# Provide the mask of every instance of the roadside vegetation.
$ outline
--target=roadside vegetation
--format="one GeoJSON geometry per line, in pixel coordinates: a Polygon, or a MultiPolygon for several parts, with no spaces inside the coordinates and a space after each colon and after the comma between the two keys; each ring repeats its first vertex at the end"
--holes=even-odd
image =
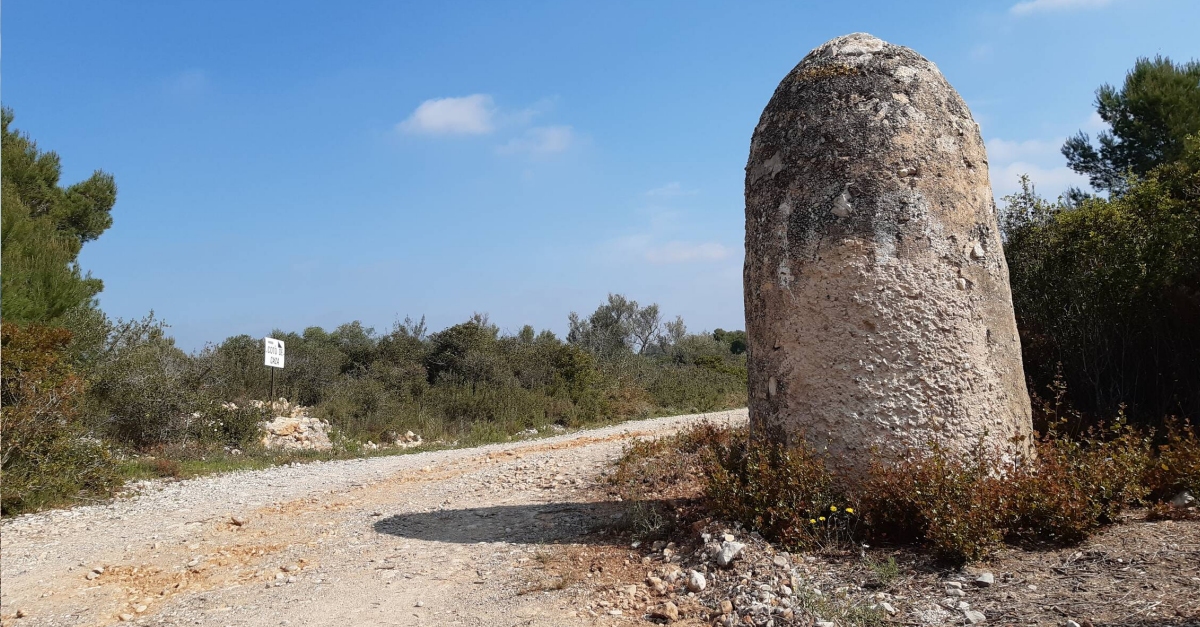
{"type": "Polygon", "coordinates": [[[785,447],[766,441],[748,441],[746,429],[703,425],[671,437],[634,443],[626,451],[608,482],[629,506],[631,531],[637,538],[680,540],[699,519],[722,520],[755,531],[784,550],[853,553],[863,544],[893,546],[916,545],[950,565],[977,561],[993,555],[1005,544],[1036,549],[1077,545],[1133,507],[1144,508],[1149,519],[1200,517],[1200,512],[1179,495],[1200,493],[1200,430],[1189,423],[1170,422],[1162,444],[1154,445],[1155,433],[1119,422],[1075,437],[1053,428],[1036,441],[1036,458],[1008,460],[979,449],[960,454],[935,442],[907,452],[898,463],[875,463],[865,477],[846,477],[832,472],[824,456],[803,444],[785,447]]]}

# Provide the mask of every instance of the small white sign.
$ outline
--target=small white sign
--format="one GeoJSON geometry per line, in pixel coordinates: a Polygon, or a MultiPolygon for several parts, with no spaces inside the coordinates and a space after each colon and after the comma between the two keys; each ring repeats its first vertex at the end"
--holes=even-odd
{"type": "Polygon", "coordinates": [[[285,360],[285,346],[283,341],[268,337],[264,338],[265,344],[265,356],[264,365],[283,369],[285,360]]]}

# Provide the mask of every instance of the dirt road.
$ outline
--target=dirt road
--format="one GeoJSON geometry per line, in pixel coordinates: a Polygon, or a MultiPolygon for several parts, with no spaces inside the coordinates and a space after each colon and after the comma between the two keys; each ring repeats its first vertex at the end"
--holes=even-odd
{"type": "Polygon", "coordinates": [[[533,441],[371,459],[309,464],[150,485],[140,496],[111,503],[17,517],[3,523],[1,619],[8,626],[140,624],[151,625],[588,625],[621,618],[583,616],[567,591],[528,592],[530,568],[549,547],[582,541],[587,532],[611,522],[621,511],[619,504],[594,500],[589,486],[632,437],[666,434],[702,419],[724,422],[745,420],[745,409],[712,414],[653,419],[533,441]]]}

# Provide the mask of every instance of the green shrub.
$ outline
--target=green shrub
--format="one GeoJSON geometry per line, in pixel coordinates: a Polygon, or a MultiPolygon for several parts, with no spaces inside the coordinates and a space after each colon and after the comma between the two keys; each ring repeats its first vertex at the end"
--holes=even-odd
{"type": "Polygon", "coordinates": [[[5,516],[80,497],[107,496],[121,484],[115,464],[104,443],[89,434],[80,418],[85,384],[73,371],[65,353],[72,337],[66,330],[33,325],[22,327],[6,322],[2,326],[2,386],[0,424],[3,442],[2,451],[0,510],[5,516]]]}
{"type": "Polygon", "coordinates": [[[260,422],[271,419],[271,413],[267,407],[256,408],[247,404],[242,405],[212,402],[192,417],[187,426],[187,433],[191,440],[200,444],[215,444],[242,449],[258,446],[260,422]]]}
{"type": "Polygon", "coordinates": [[[200,395],[194,370],[195,362],[175,345],[173,339],[166,335],[166,325],[151,314],[142,320],[118,321],[110,330],[106,347],[90,366],[90,412],[108,436],[117,441],[141,448],[185,439],[194,414],[207,405],[200,395]]]}
{"type": "Polygon", "coordinates": [[[1002,222],[1016,318],[1022,342],[1025,370],[1039,390],[1052,382],[1058,363],[1071,388],[1071,402],[1089,417],[1112,415],[1125,403],[1134,422],[1151,425],[1164,415],[1200,416],[1200,300],[1195,296],[1200,288],[1200,137],[1190,136],[1180,160],[1159,166],[1113,199],[1089,198],[1077,204],[1048,202],[1038,197],[1026,178],[1021,193],[1006,198],[1002,222]]]}

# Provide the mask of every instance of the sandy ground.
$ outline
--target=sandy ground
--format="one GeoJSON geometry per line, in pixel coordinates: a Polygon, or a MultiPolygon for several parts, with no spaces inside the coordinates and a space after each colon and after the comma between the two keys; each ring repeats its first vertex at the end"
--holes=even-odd
{"type": "Polygon", "coordinates": [[[614,460],[631,437],[663,435],[703,419],[720,423],[745,421],[746,410],[638,421],[540,440],[390,457],[299,465],[147,485],[138,496],[108,503],[16,517],[3,523],[0,616],[4,626],[143,624],[148,625],[590,625],[622,618],[581,614],[578,600],[568,590],[530,590],[540,561],[553,549],[595,540],[589,532],[622,515],[620,504],[595,500],[597,474],[614,460]]]}

